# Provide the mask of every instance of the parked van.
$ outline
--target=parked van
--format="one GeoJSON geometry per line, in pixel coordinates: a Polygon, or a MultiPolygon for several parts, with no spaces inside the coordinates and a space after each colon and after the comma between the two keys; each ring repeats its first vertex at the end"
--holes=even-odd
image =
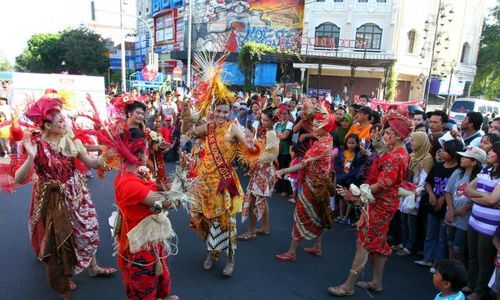
{"type": "Polygon", "coordinates": [[[483,114],[483,116],[494,113],[496,116],[500,116],[500,102],[480,99],[470,98],[459,98],[454,101],[451,108],[449,117],[455,121],[459,126],[465,117],[467,113],[472,111],[479,112],[483,114]]]}

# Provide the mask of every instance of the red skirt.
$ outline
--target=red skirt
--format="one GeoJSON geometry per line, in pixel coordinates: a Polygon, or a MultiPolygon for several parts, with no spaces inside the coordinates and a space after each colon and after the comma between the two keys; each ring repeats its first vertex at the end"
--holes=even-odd
{"type": "Polygon", "coordinates": [[[159,244],[148,250],[143,250],[133,254],[128,255],[128,262],[121,259],[123,264],[122,271],[122,276],[126,289],[127,299],[134,300],[155,300],[159,298],[165,298],[170,295],[171,287],[171,279],[166,258],[161,259],[162,273],[157,275],[157,257],[166,257],[167,251],[162,245],[159,244]]]}
{"type": "Polygon", "coordinates": [[[397,210],[398,205],[382,205],[378,202],[373,203],[368,205],[363,212],[359,221],[358,220],[357,243],[358,243],[370,252],[388,256],[391,254],[391,249],[387,242],[387,234],[389,229],[389,225],[397,210]]]}

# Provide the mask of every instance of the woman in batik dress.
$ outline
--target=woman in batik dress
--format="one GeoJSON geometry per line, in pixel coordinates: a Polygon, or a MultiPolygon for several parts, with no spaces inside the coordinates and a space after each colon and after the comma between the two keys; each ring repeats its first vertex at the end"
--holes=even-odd
{"type": "Polygon", "coordinates": [[[273,188],[276,182],[275,169],[273,162],[276,160],[279,152],[279,140],[276,133],[273,129],[273,111],[270,109],[265,109],[261,115],[261,123],[263,128],[265,128],[265,133],[263,140],[265,147],[260,157],[250,168],[249,174],[251,178],[247,188],[247,194],[244,200],[242,216],[242,223],[249,219],[248,231],[238,236],[238,240],[247,240],[255,238],[257,234],[262,234],[266,235],[270,233],[269,216],[269,207],[266,198],[271,196],[273,188]],[[256,223],[262,219],[262,228],[255,231],[256,223]]]}
{"type": "Polygon", "coordinates": [[[381,292],[383,288],[382,283],[383,270],[387,257],[392,253],[387,241],[387,234],[390,223],[399,206],[398,189],[407,177],[410,159],[405,147],[404,142],[411,132],[411,123],[401,115],[394,113],[387,116],[384,121],[384,132],[383,139],[387,147],[387,152],[381,156],[379,161],[372,166],[369,178],[367,180],[375,200],[364,208],[358,224],[357,243],[357,249],[351,269],[346,280],[342,285],[328,288],[329,293],[338,296],[345,296],[354,295],[355,285],[364,289],[381,292]],[[371,282],[356,281],[366,264],[370,255],[373,259],[373,276],[371,282]]]}
{"type": "Polygon", "coordinates": [[[34,170],[32,198],[29,215],[29,229],[31,245],[37,257],[46,263],[48,279],[51,287],[57,291],[62,298],[71,300],[71,290],[75,289],[76,285],[71,278],[89,266],[89,276],[109,276],[117,271],[112,268],[102,268],[97,265],[95,254],[99,243],[98,223],[94,206],[91,200],[84,176],[75,167],[75,160],[79,159],[89,168],[98,168],[103,166],[104,161],[101,157],[94,159],[89,156],[84,146],[80,141],[72,139],[68,132],[66,122],[61,112],[62,101],[54,98],[42,98],[26,111],[25,116],[41,129],[41,134],[35,134],[24,139],[23,144],[25,151],[24,160],[15,173],[15,183],[24,183],[30,180],[34,170]]]}
{"type": "Polygon", "coordinates": [[[332,137],[328,132],[332,130],[333,122],[326,114],[318,113],[314,116],[313,123],[313,135],[316,140],[305,153],[304,158],[300,163],[291,167],[277,171],[277,175],[280,176],[301,170],[299,182],[299,192],[296,203],[292,236],[291,243],[288,251],[275,256],[275,260],[288,262],[297,260],[296,250],[301,240],[315,240],[313,247],[304,248],[305,252],[315,256],[322,256],[321,239],[322,233],[325,228],[331,228],[333,217],[329,204],[330,200],[330,196],[333,192],[333,182],[330,176],[331,152],[333,145],[332,137]]]}

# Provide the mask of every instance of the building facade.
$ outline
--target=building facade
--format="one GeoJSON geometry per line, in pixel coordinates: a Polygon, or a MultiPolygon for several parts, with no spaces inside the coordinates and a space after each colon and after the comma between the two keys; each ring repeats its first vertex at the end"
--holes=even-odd
{"type": "Polygon", "coordinates": [[[384,99],[389,68],[397,74],[396,100],[403,101],[423,99],[430,72],[431,76],[430,93],[438,95],[450,94],[455,95],[467,94],[467,88],[473,80],[476,70],[475,66],[485,11],[485,1],[448,0],[324,0],[322,1],[309,1],[305,4],[301,55],[305,58],[303,63],[296,63],[293,67],[301,69],[307,89],[313,94],[324,92],[355,98],[361,94],[371,94],[380,99],[384,99]]]}

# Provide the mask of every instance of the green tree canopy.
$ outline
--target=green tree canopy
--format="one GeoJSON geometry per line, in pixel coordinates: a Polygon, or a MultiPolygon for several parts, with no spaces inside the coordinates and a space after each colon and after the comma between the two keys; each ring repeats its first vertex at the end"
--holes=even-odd
{"type": "Polygon", "coordinates": [[[5,59],[1,59],[0,62],[0,71],[10,71],[12,70],[12,66],[9,60],[5,59]]]}
{"type": "Polygon", "coordinates": [[[500,14],[500,0],[497,0],[497,4],[489,16],[490,20],[484,23],[482,32],[480,48],[477,61],[477,71],[471,94],[474,95],[485,95],[486,98],[491,99],[500,99],[500,14]]]}
{"type": "Polygon", "coordinates": [[[37,34],[32,36],[28,42],[28,46],[16,59],[16,69],[20,71],[24,71],[44,73],[57,73],[63,71],[67,71],[72,74],[79,74],[94,75],[103,74],[108,69],[108,59],[106,55],[106,44],[101,36],[84,27],[65,30],[57,34],[37,34]],[[63,67],[62,62],[65,63],[63,67]]]}

